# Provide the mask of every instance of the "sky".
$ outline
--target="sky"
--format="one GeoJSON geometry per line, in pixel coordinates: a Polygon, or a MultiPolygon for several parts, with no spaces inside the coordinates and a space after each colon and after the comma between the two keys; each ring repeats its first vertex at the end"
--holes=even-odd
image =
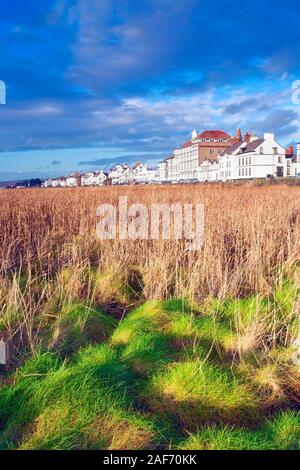
{"type": "Polygon", "coordinates": [[[254,0],[250,2],[231,0],[44,0],[11,0],[0,4],[0,79],[6,83],[6,105],[0,105],[0,180],[65,175],[74,171],[108,168],[119,162],[133,163],[139,159],[153,165],[170,154],[179,144],[189,139],[192,129],[223,129],[232,135],[239,128],[261,135],[272,130],[281,144],[287,145],[300,141],[300,100],[293,100],[293,83],[300,79],[300,49],[299,0],[254,0]]]}

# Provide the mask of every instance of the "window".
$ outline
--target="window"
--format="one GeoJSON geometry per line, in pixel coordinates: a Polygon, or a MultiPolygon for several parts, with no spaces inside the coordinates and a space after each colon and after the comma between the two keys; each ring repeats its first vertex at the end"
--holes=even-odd
{"type": "Polygon", "coordinates": [[[282,163],[282,156],[279,156],[278,159],[278,163],[282,163]]]}
{"type": "Polygon", "coordinates": [[[291,174],[291,168],[287,168],[287,176],[290,176],[291,174]]]}
{"type": "Polygon", "coordinates": [[[245,172],[246,177],[248,174],[248,169],[246,167],[245,172]]]}
{"type": "Polygon", "coordinates": [[[249,176],[251,176],[251,168],[249,168],[249,176]]]}
{"type": "Polygon", "coordinates": [[[287,160],[287,166],[290,167],[291,165],[291,161],[289,160],[287,160]]]}
{"type": "Polygon", "coordinates": [[[260,153],[261,155],[264,154],[264,150],[263,147],[260,147],[260,153]]]}
{"type": "Polygon", "coordinates": [[[253,164],[252,163],[252,160],[250,156],[249,158],[249,165],[253,164]]]}
{"type": "Polygon", "coordinates": [[[273,150],[274,150],[274,154],[277,155],[278,153],[278,147],[274,147],[273,150]]]}

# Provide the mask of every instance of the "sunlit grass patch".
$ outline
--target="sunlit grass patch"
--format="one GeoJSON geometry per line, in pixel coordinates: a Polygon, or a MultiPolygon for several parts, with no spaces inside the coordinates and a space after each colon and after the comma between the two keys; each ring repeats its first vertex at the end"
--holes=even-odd
{"type": "Polygon", "coordinates": [[[249,449],[297,448],[299,417],[293,412],[277,413],[299,404],[300,390],[299,372],[292,363],[290,347],[271,342],[269,332],[266,339],[261,334],[260,328],[269,317],[271,301],[251,298],[242,300],[210,301],[196,306],[184,299],[149,301],[134,308],[119,322],[97,308],[70,298],[45,324],[47,342],[43,341],[41,351],[50,345],[52,353],[38,353],[14,374],[7,385],[0,388],[0,419],[2,430],[0,441],[0,448],[43,449],[151,449],[156,448],[249,449]],[[290,426],[291,434],[288,439],[285,434],[290,426]]]}
{"type": "Polygon", "coordinates": [[[270,443],[267,438],[260,433],[244,429],[237,429],[225,426],[226,427],[209,426],[211,427],[204,428],[200,430],[195,434],[191,434],[189,438],[182,442],[178,447],[179,450],[258,450],[267,450],[272,448],[270,443]]]}
{"type": "Polygon", "coordinates": [[[0,441],[0,447],[5,448],[12,446],[24,448],[50,449],[97,448],[108,448],[113,441],[121,442],[124,429],[131,423],[133,436],[133,427],[139,423],[139,430],[134,431],[136,436],[140,433],[144,435],[143,442],[148,438],[152,442],[153,432],[150,428],[150,422],[135,414],[132,404],[133,391],[135,387],[134,378],[129,368],[120,361],[115,351],[105,345],[99,345],[82,350],[70,363],[61,363],[56,355],[49,354],[43,355],[25,365],[17,374],[14,386],[0,388],[0,403],[4,405],[6,412],[0,415],[4,428],[0,441]],[[106,424],[96,441],[92,428],[101,422],[106,424]],[[110,419],[115,423],[117,432],[113,435],[113,428],[109,425],[110,419]],[[127,424],[122,427],[122,419],[127,424]]]}
{"type": "Polygon", "coordinates": [[[151,372],[156,366],[170,361],[175,353],[172,348],[170,331],[171,314],[165,312],[163,308],[163,302],[155,301],[146,303],[133,311],[122,321],[113,334],[111,341],[112,346],[119,349],[122,359],[129,362],[135,371],[144,373],[151,372]]]}
{"type": "Polygon", "coordinates": [[[288,278],[284,278],[274,290],[273,296],[272,300],[277,311],[278,311],[284,316],[289,316],[294,313],[293,310],[296,304],[297,297],[299,299],[300,294],[300,290],[293,280],[288,278]]]}
{"type": "Polygon", "coordinates": [[[150,421],[145,419],[140,416],[130,412],[118,412],[113,410],[109,413],[103,411],[95,414],[86,413],[84,409],[79,410],[72,407],[70,403],[62,402],[42,412],[28,429],[19,448],[22,450],[58,450],[62,449],[67,450],[85,449],[94,450],[128,450],[149,449],[156,446],[155,438],[156,438],[154,427],[150,421]]]}
{"type": "Polygon", "coordinates": [[[129,413],[114,413],[107,415],[98,415],[94,420],[84,431],[85,438],[88,443],[89,448],[113,450],[142,450],[155,448],[157,444],[157,440],[158,436],[152,422],[137,414],[129,413]]]}
{"type": "Polygon", "coordinates": [[[190,434],[190,436],[179,444],[178,449],[187,450],[284,450],[300,450],[300,416],[298,412],[289,411],[280,413],[255,429],[247,429],[244,427],[236,428],[225,426],[219,426],[215,425],[203,427],[194,434],[190,434]]]}
{"type": "Polygon", "coordinates": [[[284,382],[282,377],[280,373],[280,369],[276,363],[266,363],[266,365],[259,367],[249,367],[248,372],[249,378],[252,382],[255,388],[255,395],[259,398],[260,402],[260,406],[263,408],[272,408],[277,407],[287,402],[287,399],[284,388],[284,382]]]}
{"type": "Polygon", "coordinates": [[[281,413],[274,419],[269,421],[267,428],[267,432],[277,449],[286,450],[300,450],[300,416],[299,412],[290,411],[286,411],[281,413]]]}
{"type": "Polygon", "coordinates": [[[50,345],[51,349],[58,350],[62,355],[67,355],[77,350],[81,347],[90,343],[102,342],[109,337],[116,325],[116,322],[110,317],[99,310],[95,310],[82,304],[75,304],[64,307],[53,326],[52,340],[50,345]]]}
{"type": "Polygon", "coordinates": [[[142,294],[143,286],[143,280],[139,271],[135,269],[128,269],[124,272],[117,267],[112,267],[102,272],[100,272],[94,269],[90,271],[91,282],[92,286],[92,291],[91,295],[94,303],[103,304],[107,304],[113,301],[117,302],[122,305],[129,305],[133,302],[139,300],[142,294]]]}
{"type": "Polygon", "coordinates": [[[257,401],[250,388],[234,377],[230,371],[195,360],[170,365],[167,369],[151,377],[148,384],[142,392],[143,398],[155,413],[168,413],[177,417],[185,428],[194,428],[197,424],[207,420],[216,419],[224,422],[233,423],[249,422],[257,420],[257,401]]]}

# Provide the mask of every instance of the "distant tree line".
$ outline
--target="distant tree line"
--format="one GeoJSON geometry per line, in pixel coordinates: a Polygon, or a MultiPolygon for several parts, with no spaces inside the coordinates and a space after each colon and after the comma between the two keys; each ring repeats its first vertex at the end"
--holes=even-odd
{"type": "Polygon", "coordinates": [[[23,180],[11,182],[1,184],[1,187],[9,189],[18,188],[30,187],[31,188],[37,187],[41,187],[42,183],[42,180],[38,178],[33,179],[23,180]]]}

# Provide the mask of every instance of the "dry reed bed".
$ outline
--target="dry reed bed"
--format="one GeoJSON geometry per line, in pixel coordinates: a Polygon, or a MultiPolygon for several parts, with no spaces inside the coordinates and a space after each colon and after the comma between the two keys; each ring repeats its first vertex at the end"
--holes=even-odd
{"type": "MultiPolygon", "coordinates": [[[[140,420],[141,404],[147,408],[147,419],[151,417],[165,429],[166,414],[175,427],[175,439],[179,440],[198,430],[182,447],[211,445],[221,449],[224,443],[215,442],[221,432],[230,439],[247,439],[231,444],[234,448],[270,447],[293,448],[299,444],[300,420],[294,409],[300,409],[299,368],[295,366],[293,342],[299,335],[300,241],[300,188],[283,185],[257,187],[229,185],[193,186],[83,188],[66,190],[22,190],[0,192],[0,333],[10,346],[10,370],[19,369],[0,381],[1,418],[6,424],[0,447],[8,444],[25,448],[89,448],[95,435],[92,421],[95,396],[98,400],[97,420],[106,439],[106,448],[113,448],[115,438],[120,448],[136,448],[159,445],[160,436],[154,445],[151,423],[140,420]],[[186,251],[184,241],[99,241],[96,237],[96,207],[102,203],[118,204],[118,197],[127,195],[130,203],[203,203],[205,207],[205,242],[201,251],[186,251]],[[91,371],[104,377],[104,383],[112,381],[113,400],[120,408],[116,417],[103,414],[103,403],[110,407],[110,396],[95,384],[91,371]],[[130,394],[128,410],[124,404],[124,382],[134,393],[134,410],[130,394]],[[122,440],[124,426],[129,429],[133,440],[122,440]],[[280,430],[280,443],[273,437],[275,428],[280,430]],[[121,323],[118,314],[132,310],[121,323]],[[257,444],[271,433],[271,442],[257,444]],[[73,409],[84,411],[74,420],[73,409]],[[58,402],[46,398],[57,394],[58,402]],[[82,429],[90,433],[82,440],[82,429]],[[223,421],[231,427],[219,428],[223,421]],[[132,413],[139,409],[138,420],[132,413]],[[4,387],[11,382],[17,387],[4,387]],[[163,302],[152,299],[171,299],[163,302]],[[66,370],[65,357],[70,367],[66,370]],[[47,396],[48,390],[57,391],[47,396]]],[[[173,440],[171,427],[162,443],[169,448],[173,440]]]]}
{"type": "Polygon", "coordinates": [[[131,265],[143,271],[145,298],[179,296],[188,291],[197,297],[210,296],[238,296],[256,292],[265,292],[272,281],[281,273],[283,266],[297,260],[300,252],[300,192],[298,187],[276,186],[266,187],[200,186],[85,188],[65,190],[25,190],[0,192],[0,268],[3,278],[9,273],[28,270],[35,275],[53,275],[64,266],[77,266],[94,265],[101,268],[114,266],[120,270],[126,270],[131,265]],[[180,202],[203,203],[205,207],[205,243],[202,251],[186,252],[183,242],[149,241],[99,241],[96,237],[96,207],[103,202],[117,204],[119,195],[127,195],[129,204],[136,202],[146,204],[167,202],[171,203],[180,202]]]}

